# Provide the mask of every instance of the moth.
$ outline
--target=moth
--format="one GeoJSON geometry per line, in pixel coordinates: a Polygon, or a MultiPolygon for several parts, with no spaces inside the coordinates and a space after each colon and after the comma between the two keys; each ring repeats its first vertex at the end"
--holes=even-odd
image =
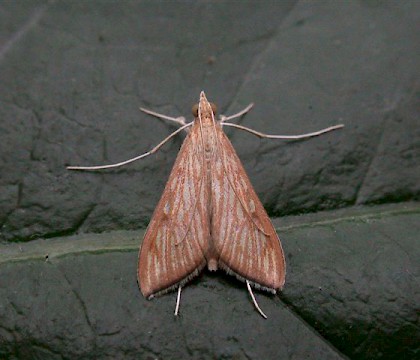
{"type": "Polygon", "coordinates": [[[190,280],[199,274],[206,266],[211,271],[222,269],[245,283],[255,307],[262,316],[266,318],[256,301],[251,287],[267,291],[274,294],[284,286],[286,273],[286,266],[284,254],[280,240],[239,159],[231,143],[223,130],[223,126],[229,126],[241,129],[263,138],[288,139],[301,139],[319,135],[344,127],[340,124],[308,134],[287,136],[283,135],[268,135],[228,121],[247,113],[253,105],[230,117],[221,116],[220,120],[215,120],[216,106],[208,101],[204,92],[201,91],[198,105],[193,106],[194,121],[187,123],[183,117],[176,118],[170,117],[142,108],[143,112],[177,123],[180,127],[150,151],[128,160],[115,164],[85,167],[67,167],[71,170],[96,170],[118,167],[143,158],[154,153],[171,138],[183,130],[189,130],[179,152],[163,193],[147,228],[139,254],[137,279],[142,294],[148,299],[164,294],[172,290],[178,290],[175,315],[179,312],[181,289],[190,280]]]}

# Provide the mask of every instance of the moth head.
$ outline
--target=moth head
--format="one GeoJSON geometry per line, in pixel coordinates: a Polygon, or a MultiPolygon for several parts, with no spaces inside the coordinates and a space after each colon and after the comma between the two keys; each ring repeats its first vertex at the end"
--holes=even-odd
{"type": "MultiPolygon", "coordinates": [[[[197,103],[198,104],[194,104],[192,108],[192,113],[195,118],[198,117],[199,104],[197,103]]],[[[213,113],[215,115],[217,111],[217,107],[214,103],[210,102],[210,106],[213,113]]]]}

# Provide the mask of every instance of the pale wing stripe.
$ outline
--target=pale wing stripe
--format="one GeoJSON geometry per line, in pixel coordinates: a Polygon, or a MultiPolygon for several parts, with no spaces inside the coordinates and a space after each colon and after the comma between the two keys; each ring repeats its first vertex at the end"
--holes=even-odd
{"type": "MultiPolygon", "coordinates": [[[[234,201],[232,204],[232,208],[235,209],[235,218],[232,217],[231,221],[232,225],[231,227],[235,227],[235,232],[234,249],[230,252],[229,257],[231,260],[237,254],[241,254],[240,262],[243,263],[243,251],[240,251],[244,246],[242,239],[244,236],[244,232],[246,232],[246,226],[244,226],[244,221],[240,219],[239,215],[240,209],[234,204],[238,201],[234,201]]],[[[232,196],[233,191],[229,189],[230,196],[232,196]]],[[[232,233],[232,231],[228,231],[228,235],[232,233]]],[[[227,248],[224,246],[222,250],[223,251],[227,248]]],[[[228,189],[230,184],[227,184],[228,189]]]]}
{"type": "MultiPolygon", "coordinates": [[[[155,245],[157,249],[157,253],[162,253],[163,255],[163,259],[167,258],[166,257],[167,248],[167,244],[163,235],[168,236],[169,234],[167,227],[166,226],[162,229],[158,229],[156,239],[155,245]]],[[[159,261],[159,259],[155,256],[154,258],[155,264],[159,264],[157,265],[162,268],[163,275],[168,273],[167,265],[166,261],[159,261]],[[161,264],[158,263],[161,262],[161,264]]],[[[159,279],[160,275],[161,274],[158,275],[155,271],[155,275],[156,279],[159,279]]]]}
{"type": "MultiPolygon", "coordinates": [[[[277,261],[275,257],[275,256],[274,252],[270,252],[271,257],[271,261],[272,267],[271,272],[276,275],[276,277],[277,277],[277,273],[275,270],[276,265],[277,261]]],[[[274,280],[277,282],[278,279],[277,278],[274,280]]]]}
{"type": "MultiPolygon", "coordinates": [[[[217,211],[216,209],[217,214],[221,214],[220,210],[218,209],[228,209],[228,204],[229,198],[225,190],[225,185],[223,179],[223,175],[221,174],[217,174],[217,181],[215,181],[219,184],[220,190],[220,195],[218,199],[218,201],[216,201],[217,211]]],[[[225,237],[227,233],[227,229],[226,228],[230,225],[228,224],[230,216],[219,216],[220,218],[220,227],[219,231],[221,231],[221,236],[225,237]]],[[[221,168],[219,171],[221,172],[221,168]]]]}
{"type": "MultiPolygon", "coordinates": [[[[245,264],[245,273],[248,273],[249,265],[249,263],[245,261],[244,263],[244,257],[247,252],[245,247],[244,240],[249,235],[247,226],[243,226],[243,230],[239,233],[239,239],[236,240],[238,244],[240,244],[241,249],[240,254],[241,254],[240,259],[240,264],[245,264]]],[[[232,256],[235,256],[235,254],[232,254],[232,256]]]]}
{"type": "Polygon", "coordinates": [[[190,155],[186,164],[186,169],[192,176],[191,178],[185,179],[180,191],[183,200],[180,204],[180,209],[178,209],[178,222],[185,224],[185,215],[190,215],[191,219],[193,216],[192,212],[188,214],[189,209],[191,211],[191,205],[193,196],[193,192],[195,193],[194,183],[194,179],[195,175],[192,168],[192,163],[194,160],[190,155]]]}
{"type": "MultiPolygon", "coordinates": [[[[221,166],[220,171],[221,172],[217,177],[217,181],[222,183],[222,187],[221,185],[222,190],[220,198],[223,202],[222,204],[219,204],[220,207],[217,212],[221,219],[220,227],[219,232],[221,229],[221,239],[226,239],[227,234],[231,234],[232,220],[232,216],[228,216],[231,214],[223,214],[222,209],[228,209],[229,212],[232,208],[231,199],[231,194],[228,190],[227,184],[227,180],[225,176],[223,176],[223,166],[221,166]]],[[[221,253],[223,253],[225,247],[226,241],[221,249],[221,253]]],[[[231,247],[231,251],[233,251],[237,244],[231,247]]],[[[229,258],[231,255],[229,253],[229,258]]]]}
{"type": "Polygon", "coordinates": [[[261,267],[261,257],[262,259],[261,245],[264,241],[262,238],[263,234],[259,232],[258,231],[259,239],[258,238],[256,242],[255,245],[255,250],[256,254],[255,255],[256,267],[259,268],[261,267]]]}
{"type": "MultiPolygon", "coordinates": [[[[218,166],[218,174],[216,183],[218,184],[220,197],[216,198],[216,203],[217,213],[219,214],[221,213],[219,209],[228,209],[228,205],[229,197],[225,194],[227,194],[225,190],[225,185],[223,176],[221,166],[218,166]]],[[[230,219],[230,216],[221,216],[220,219],[220,227],[219,231],[221,231],[221,237],[225,238],[227,234],[227,228],[231,225],[228,223],[230,219]]]]}
{"type": "Polygon", "coordinates": [[[154,261],[154,274],[156,279],[159,279],[161,275],[160,274],[161,270],[160,263],[159,265],[158,261],[154,261]]]}
{"type": "MultiPolygon", "coordinates": [[[[181,178],[177,187],[175,190],[175,200],[174,204],[175,206],[173,214],[174,214],[173,223],[177,223],[175,226],[183,226],[185,223],[180,221],[180,217],[184,215],[185,207],[188,207],[189,203],[185,203],[185,201],[181,201],[181,199],[184,199],[184,194],[186,190],[189,192],[190,188],[185,186],[185,178],[181,178]]],[[[186,173],[191,174],[188,167],[190,155],[188,154],[182,165],[183,170],[182,171],[186,173]]]]}

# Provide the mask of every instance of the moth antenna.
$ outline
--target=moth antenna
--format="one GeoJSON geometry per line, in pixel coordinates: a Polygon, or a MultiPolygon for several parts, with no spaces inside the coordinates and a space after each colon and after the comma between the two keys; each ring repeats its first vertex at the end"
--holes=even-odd
{"type": "Polygon", "coordinates": [[[186,123],[185,117],[182,116],[178,117],[172,117],[153,111],[142,107],[138,108],[143,112],[156,117],[162,119],[174,122],[181,126],[185,125],[186,123]]]}
{"type": "Polygon", "coordinates": [[[94,166],[68,166],[67,169],[70,170],[99,170],[119,167],[128,164],[146,157],[154,153],[160,149],[163,145],[173,137],[180,132],[193,124],[193,121],[184,125],[172,133],[168,136],[151,150],[145,153],[130,159],[118,163],[106,165],[94,166]]]}
{"type": "Polygon", "coordinates": [[[223,125],[225,121],[234,120],[232,119],[238,118],[249,112],[253,107],[254,105],[254,103],[250,103],[249,105],[242,110],[235,114],[229,116],[221,115],[220,116],[220,121],[223,125]]]}
{"type": "Polygon", "coordinates": [[[343,128],[345,124],[340,124],[336,125],[313,132],[304,134],[296,135],[274,135],[266,134],[238,124],[222,122],[224,126],[229,126],[237,128],[248,132],[261,138],[276,139],[295,139],[293,140],[308,138],[321,135],[325,133],[343,128]]]}
{"type": "Polygon", "coordinates": [[[267,319],[267,317],[263,311],[262,311],[257,302],[252,291],[252,289],[248,280],[246,280],[246,282],[247,288],[255,307],[260,314],[263,318],[267,319]]]}
{"type": "Polygon", "coordinates": [[[180,304],[181,294],[181,286],[179,286],[178,289],[176,304],[174,315],[177,316],[178,316],[180,304]]]}

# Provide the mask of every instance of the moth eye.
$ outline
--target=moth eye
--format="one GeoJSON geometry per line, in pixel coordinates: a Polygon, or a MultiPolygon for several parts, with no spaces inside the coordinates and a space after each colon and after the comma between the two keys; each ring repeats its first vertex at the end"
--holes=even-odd
{"type": "Polygon", "coordinates": [[[194,117],[198,117],[198,110],[199,106],[200,105],[196,104],[194,105],[193,105],[192,109],[192,113],[194,117]]]}
{"type": "Polygon", "coordinates": [[[213,114],[216,114],[217,110],[217,106],[213,103],[210,103],[211,108],[213,112],[213,114]]]}

